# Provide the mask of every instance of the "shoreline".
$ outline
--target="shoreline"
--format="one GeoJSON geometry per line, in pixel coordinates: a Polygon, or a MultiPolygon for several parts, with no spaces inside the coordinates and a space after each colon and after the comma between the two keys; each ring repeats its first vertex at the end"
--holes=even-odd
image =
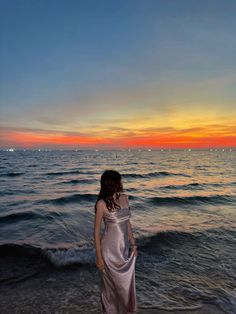
{"type": "MultiPolygon", "coordinates": [[[[0,312],[6,314],[14,314],[12,313],[23,314],[50,314],[54,313],[61,314],[84,314],[101,313],[100,300],[100,279],[98,271],[95,266],[88,268],[76,265],[68,267],[58,268],[48,265],[37,267],[36,262],[33,268],[30,272],[28,268],[23,262],[20,268],[9,258],[0,259],[0,265],[13,271],[7,278],[0,277],[0,312]]],[[[213,304],[203,303],[202,307],[194,310],[168,310],[156,308],[146,308],[139,303],[139,295],[137,289],[137,297],[138,309],[137,314],[224,314],[224,312],[213,304]]],[[[2,267],[1,273],[4,274],[4,268],[2,267]]]]}
{"type": "Polygon", "coordinates": [[[203,304],[201,308],[193,310],[173,310],[155,309],[150,309],[140,308],[137,313],[138,314],[222,314],[226,312],[224,312],[216,306],[212,304],[206,303],[204,304],[203,304]]]}
{"type": "Polygon", "coordinates": [[[201,308],[193,310],[172,310],[156,309],[150,309],[140,308],[137,313],[138,314],[222,314],[226,312],[224,312],[216,306],[212,304],[206,303],[204,304],[203,304],[201,308]]]}

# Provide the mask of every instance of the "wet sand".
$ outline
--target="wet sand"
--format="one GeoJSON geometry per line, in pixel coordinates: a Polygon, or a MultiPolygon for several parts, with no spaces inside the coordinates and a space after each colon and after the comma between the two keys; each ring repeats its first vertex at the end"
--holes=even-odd
{"type": "MultiPolygon", "coordinates": [[[[94,266],[89,268],[76,266],[72,267],[55,269],[55,267],[37,267],[37,264],[30,271],[24,264],[24,269],[18,266],[14,268],[10,261],[7,264],[5,259],[4,264],[6,268],[1,267],[2,274],[5,274],[5,278],[0,277],[0,313],[9,314],[17,313],[44,314],[72,314],[79,313],[84,314],[97,313],[101,313],[100,302],[100,294],[99,277],[97,269],[94,266]],[[11,267],[12,271],[8,272],[11,267]],[[6,279],[6,271],[8,274],[6,279]]],[[[139,304],[138,314],[191,314],[222,314],[225,313],[213,305],[205,304],[199,309],[195,310],[177,310],[169,311],[162,309],[141,308],[141,305],[139,304]]],[[[139,302],[139,297],[137,293],[137,299],[139,302]]],[[[0,266],[4,266],[1,262],[0,266]]]]}
{"type": "Polygon", "coordinates": [[[146,309],[140,310],[139,309],[138,314],[178,314],[213,314],[224,313],[223,311],[219,310],[216,306],[208,304],[204,304],[201,309],[193,310],[176,310],[170,311],[158,309],[146,309]]]}

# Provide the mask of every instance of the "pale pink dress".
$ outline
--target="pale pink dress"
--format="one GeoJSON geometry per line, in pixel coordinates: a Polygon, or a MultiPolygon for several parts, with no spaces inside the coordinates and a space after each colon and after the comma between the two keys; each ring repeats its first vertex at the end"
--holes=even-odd
{"type": "Polygon", "coordinates": [[[101,277],[101,303],[102,313],[107,314],[121,314],[136,313],[137,309],[135,274],[135,267],[136,257],[133,251],[130,253],[129,249],[128,226],[128,221],[131,216],[130,207],[119,209],[113,212],[105,212],[103,217],[105,228],[101,241],[101,250],[104,261],[105,267],[103,271],[100,271],[101,277]]]}

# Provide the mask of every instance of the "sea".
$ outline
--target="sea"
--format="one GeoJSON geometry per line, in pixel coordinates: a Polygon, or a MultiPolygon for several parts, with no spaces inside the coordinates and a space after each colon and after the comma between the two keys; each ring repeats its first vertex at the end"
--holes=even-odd
{"type": "MultiPolygon", "coordinates": [[[[40,254],[52,266],[61,269],[75,265],[88,273],[96,269],[93,237],[94,217],[94,207],[100,188],[101,173],[109,168],[121,172],[124,191],[129,197],[132,227],[138,246],[138,255],[136,261],[136,283],[138,303],[144,307],[159,308],[171,310],[192,309],[200,308],[205,301],[214,304],[228,314],[236,313],[236,149],[171,149],[75,150],[0,150],[0,255],[15,257],[14,264],[27,261],[34,254],[40,254]]],[[[12,280],[12,272],[7,271],[7,265],[0,270],[0,283],[12,280]]],[[[22,276],[22,269],[20,274],[15,271],[14,276],[22,276]]],[[[26,274],[30,270],[27,265],[24,270],[26,274]]]]}

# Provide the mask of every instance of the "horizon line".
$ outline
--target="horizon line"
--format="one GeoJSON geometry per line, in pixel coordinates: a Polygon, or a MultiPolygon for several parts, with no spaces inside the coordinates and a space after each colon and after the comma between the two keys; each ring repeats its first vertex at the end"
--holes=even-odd
{"type": "Polygon", "coordinates": [[[7,147],[9,148],[4,147],[0,147],[0,151],[13,151],[11,150],[18,151],[69,151],[108,151],[112,150],[125,151],[154,151],[175,150],[181,150],[185,151],[192,150],[220,150],[231,149],[236,150],[236,146],[227,146],[221,147],[214,146],[210,147],[189,147],[183,148],[179,147],[161,148],[151,148],[153,147],[147,148],[45,148],[41,147],[35,148],[7,147]]]}

